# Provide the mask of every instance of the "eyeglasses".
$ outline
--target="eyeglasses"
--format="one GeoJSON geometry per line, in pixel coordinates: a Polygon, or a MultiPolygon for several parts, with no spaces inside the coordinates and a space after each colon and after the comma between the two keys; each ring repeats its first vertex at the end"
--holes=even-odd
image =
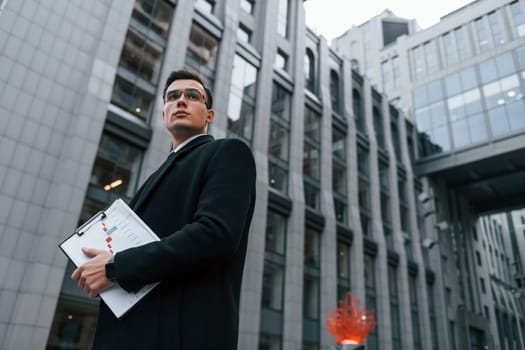
{"type": "Polygon", "coordinates": [[[171,90],[166,93],[166,96],[165,101],[168,102],[173,102],[181,98],[183,94],[188,100],[196,102],[201,101],[206,104],[206,99],[201,93],[201,92],[196,89],[192,88],[187,88],[189,89],[179,89],[171,90]]]}

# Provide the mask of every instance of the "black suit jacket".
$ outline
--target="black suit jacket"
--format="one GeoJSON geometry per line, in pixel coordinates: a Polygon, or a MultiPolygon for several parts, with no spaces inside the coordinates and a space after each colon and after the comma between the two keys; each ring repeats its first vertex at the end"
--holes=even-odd
{"type": "Polygon", "coordinates": [[[130,202],[130,206],[162,240],[115,254],[115,271],[118,283],[126,290],[134,291],[146,284],[160,281],[159,285],[120,320],[116,319],[105,304],[101,302],[93,349],[165,349],[176,350],[237,349],[240,289],[249,229],[255,203],[255,163],[250,149],[241,141],[233,139],[213,140],[212,136],[206,135],[193,140],[179,151],[148,179],[130,202]]]}

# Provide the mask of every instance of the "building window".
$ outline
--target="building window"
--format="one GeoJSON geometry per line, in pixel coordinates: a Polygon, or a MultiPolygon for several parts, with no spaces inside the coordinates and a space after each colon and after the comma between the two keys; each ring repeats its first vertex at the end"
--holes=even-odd
{"type": "Polygon", "coordinates": [[[284,274],[284,267],[279,265],[273,264],[269,262],[265,262],[264,267],[263,277],[262,300],[262,307],[278,311],[282,311],[283,305],[284,274]]]}
{"type": "Polygon", "coordinates": [[[521,9],[521,5],[519,1],[516,1],[512,3],[511,2],[510,7],[514,24],[514,27],[516,31],[517,36],[521,37],[525,35],[525,20],[521,9]]]}
{"type": "Polygon", "coordinates": [[[347,176],[346,153],[346,134],[340,129],[333,127],[332,130],[332,187],[334,199],[334,204],[336,219],[339,222],[343,224],[347,224],[347,208],[348,204],[347,193],[347,176]]]}
{"type": "Polygon", "coordinates": [[[305,85],[308,90],[312,92],[315,92],[315,61],[313,52],[308,48],[306,50],[305,56],[304,67],[305,81],[305,85]]]}
{"type": "Polygon", "coordinates": [[[489,43],[488,38],[483,20],[482,18],[479,18],[474,21],[474,24],[477,36],[479,52],[481,53],[486,51],[489,47],[489,43]]]}
{"type": "Polygon", "coordinates": [[[265,239],[265,257],[263,275],[261,310],[261,325],[260,346],[268,346],[269,349],[280,349],[282,336],[282,327],[276,327],[276,323],[282,325],[283,313],[283,307],[284,283],[286,252],[285,244],[286,238],[286,218],[283,216],[273,211],[269,208],[267,214],[267,219],[265,239]]]}
{"type": "Polygon", "coordinates": [[[393,87],[396,87],[400,85],[400,75],[399,58],[398,56],[394,56],[393,58],[392,56],[392,83],[393,87]]]}
{"type": "Polygon", "coordinates": [[[265,251],[267,251],[284,256],[285,255],[286,239],[286,219],[285,217],[270,210],[268,210],[267,219],[266,233],[265,238],[265,251]]]}
{"type": "Polygon", "coordinates": [[[303,279],[303,329],[308,330],[303,333],[303,348],[316,349],[319,347],[320,319],[320,245],[321,233],[307,226],[305,227],[304,248],[304,266],[305,264],[303,279]]]}
{"type": "Polygon", "coordinates": [[[218,39],[213,36],[197,23],[193,22],[192,24],[187,52],[185,61],[188,68],[198,73],[206,79],[208,86],[213,87],[215,79],[216,62],[218,47],[218,39]]]}
{"type": "Polygon", "coordinates": [[[258,350],[281,350],[282,341],[281,340],[281,336],[264,333],[259,334],[259,345],[258,350]]]}
{"type": "Polygon", "coordinates": [[[305,105],[304,114],[304,133],[305,131],[303,150],[303,171],[305,198],[305,204],[314,209],[320,209],[320,202],[320,136],[321,118],[317,113],[305,105]]]}
{"type": "Polygon", "coordinates": [[[282,37],[287,38],[288,36],[288,30],[289,8],[289,0],[278,0],[279,2],[278,12],[277,27],[277,31],[282,37]]]}
{"type": "Polygon", "coordinates": [[[197,0],[195,4],[195,7],[199,9],[200,11],[211,14],[213,13],[215,5],[215,0],[197,0]]]}
{"type": "Polygon", "coordinates": [[[341,115],[341,99],[340,82],[338,74],[333,70],[331,70],[330,73],[330,87],[331,101],[332,111],[337,114],[341,115]]]}
{"type": "Polygon", "coordinates": [[[390,265],[388,266],[389,274],[389,286],[390,308],[391,314],[392,336],[392,349],[402,349],[401,336],[401,324],[399,302],[399,298],[397,282],[397,267],[390,265]]]}
{"type": "Polygon", "coordinates": [[[380,102],[378,100],[378,103],[373,106],[373,114],[374,130],[378,147],[384,150],[385,148],[385,139],[383,123],[383,119],[382,115],[380,102]]]}
{"type": "Polygon", "coordinates": [[[150,35],[155,40],[155,34],[161,38],[167,40],[172,19],[173,11],[174,10],[173,5],[163,0],[136,0],[134,6],[132,16],[131,26],[137,27],[142,32],[147,32],[149,37],[150,35]],[[151,33],[155,33],[152,36],[151,33]]]}
{"type": "Polygon", "coordinates": [[[90,178],[90,184],[106,191],[130,198],[135,192],[140,163],[142,155],[142,151],[128,142],[104,132],[102,135],[90,178]]]}
{"type": "Polygon", "coordinates": [[[417,125],[420,132],[420,138],[427,140],[423,151],[423,156],[435,153],[444,152],[450,150],[451,146],[442,89],[441,80],[436,80],[422,86],[418,87],[413,90],[413,99],[417,125]]]}
{"type": "Polygon", "coordinates": [[[431,335],[433,350],[438,350],[438,334],[437,325],[436,314],[435,310],[434,285],[430,283],[427,284],[428,295],[429,311],[430,325],[431,335]]]}
{"type": "Polygon", "coordinates": [[[246,140],[251,141],[253,130],[253,125],[255,116],[256,94],[257,68],[249,63],[237,53],[234,58],[232,73],[232,78],[228,109],[228,123],[227,127],[229,132],[234,135],[246,140]]]}
{"type": "Polygon", "coordinates": [[[337,299],[342,300],[346,297],[346,293],[350,290],[351,284],[350,255],[350,246],[348,243],[338,240],[337,243],[337,299]]]}
{"type": "MultiPolygon", "coordinates": [[[[365,254],[364,258],[365,258],[364,266],[365,270],[365,299],[366,308],[375,310],[377,306],[376,295],[375,267],[375,259],[372,255],[365,254]]],[[[378,339],[377,328],[374,329],[367,338],[366,349],[375,350],[379,350],[379,343],[378,339]]],[[[379,322],[377,316],[380,313],[376,312],[376,322],[379,322]]]]}
{"type": "Polygon", "coordinates": [[[451,33],[446,33],[442,35],[442,40],[444,52],[444,61],[447,66],[453,65],[457,63],[458,57],[456,48],[454,40],[451,33]]]}
{"type": "Polygon", "coordinates": [[[320,268],[320,232],[307,226],[305,227],[304,250],[304,265],[308,267],[316,269],[320,268]]]}
{"type": "Polygon", "coordinates": [[[485,140],[488,136],[482,111],[481,104],[481,95],[478,87],[474,69],[468,68],[445,77],[445,87],[447,98],[447,104],[454,145],[455,148],[459,148],[469,144],[485,140]]]}
{"type": "Polygon", "coordinates": [[[413,80],[417,80],[425,76],[425,63],[423,55],[423,49],[421,45],[410,50],[410,54],[412,66],[412,76],[413,80]]]}
{"type": "Polygon", "coordinates": [[[115,105],[145,121],[147,121],[153,108],[157,84],[159,79],[159,74],[173,13],[173,6],[162,0],[140,0],[135,1],[131,19],[122,50],[112,95],[111,102],[115,105]]]}
{"type": "Polygon", "coordinates": [[[382,78],[383,84],[383,88],[386,92],[392,88],[392,80],[390,74],[390,67],[391,61],[387,60],[388,61],[383,61],[381,64],[382,78]]]}
{"type": "Polygon", "coordinates": [[[237,39],[242,42],[249,43],[251,42],[252,31],[242,24],[240,24],[237,30],[237,39]]]}
{"type": "Polygon", "coordinates": [[[154,103],[154,97],[152,92],[146,91],[138,86],[133,84],[127,80],[117,75],[115,79],[111,101],[115,105],[133,114],[146,122],[148,119],[154,103]]]}
{"type": "Polygon", "coordinates": [[[255,4],[255,0],[241,0],[241,8],[246,12],[250,14],[253,14],[255,4]]]}
{"type": "Polygon", "coordinates": [[[516,71],[511,54],[507,52],[494,58],[481,63],[479,67],[483,84],[482,89],[489,116],[489,123],[493,136],[498,137],[513,131],[522,130],[525,126],[525,120],[522,116],[525,111],[523,96],[521,92],[519,79],[517,74],[512,74],[516,71]]]}
{"type": "Polygon", "coordinates": [[[417,289],[418,291],[417,283],[417,279],[415,275],[409,274],[409,291],[411,314],[413,335],[414,349],[422,349],[421,341],[420,328],[419,329],[420,324],[419,319],[417,289]]]}
{"type": "Polygon", "coordinates": [[[288,67],[288,57],[283,51],[279,50],[278,49],[275,58],[274,67],[281,70],[286,71],[287,71],[288,67]]]}
{"type": "Polygon", "coordinates": [[[424,52],[425,59],[426,63],[427,74],[431,74],[437,71],[439,67],[438,66],[437,56],[436,53],[435,43],[434,41],[430,41],[423,44],[424,52]]]}
{"type": "Polygon", "coordinates": [[[469,47],[469,43],[467,39],[466,27],[461,27],[454,30],[455,38],[458,51],[458,55],[460,60],[463,60],[469,57],[470,57],[471,53],[469,47]]]}
{"type": "Polygon", "coordinates": [[[366,129],[364,109],[364,102],[362,99],[362,94],[358,90],[354,88],[353,91],[353,109],[355,120],[356,127],[358,131],[364,134],[366,134],[366,129]]]}
{"type": "Polygon", "coordinates": [[[139,32],[136,28],[130,27],[126,35],[119,62],[119,66],[125,69],[130,73],[135,75],[149,82],[156,83],[159,78],[159,73],[162,60],[163,47],[139,32]]]}
{"type": "Polygon", "coordinates": [[[502,30],[496,13],[492,12],[488,14],[488,20],[492,36],[492,38],[494,46],[497,46],[502,44],[505,42],[502,30]]]}
{"type": "Polygon", "coordinates": [[[291,94],[279,85],[274,82],[272,93],[272,113],[270,123],[270,128],[268,150],[269,172],[269,183],[271,187],[285,194],[287,193],[288,166],[289,148],[290,125],[291,113],[291,94]]]}
{"type": "Polygon", "coordinates": [[[363,148],[358,146],[357,154],[358,168],[358,201],[359,205],[361,226],[363,235],[367,236],[371,234],[370,229],[371,229],[370,222],[371,217],[370,208],[370,191],[368,155],[368,151],[363,148]]]}

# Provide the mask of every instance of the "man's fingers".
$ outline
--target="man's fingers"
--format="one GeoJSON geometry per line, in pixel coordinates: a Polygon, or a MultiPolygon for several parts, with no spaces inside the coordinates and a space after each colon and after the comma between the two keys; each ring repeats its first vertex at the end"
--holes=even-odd
{"type": "Polygon", "coordinates": [[[71,278],[73,280],[78,280],[80,278],[81,274],[81,272],[79,268],[78,268],[72,273],[71,278]]]}
{"type": "Polygon", "coordinates": [[[82,250],[84,254],[92,258],[101,253],[105,252],[104,250],[100,250],[92,248],[89,248],[83,247],[82,250]]]}

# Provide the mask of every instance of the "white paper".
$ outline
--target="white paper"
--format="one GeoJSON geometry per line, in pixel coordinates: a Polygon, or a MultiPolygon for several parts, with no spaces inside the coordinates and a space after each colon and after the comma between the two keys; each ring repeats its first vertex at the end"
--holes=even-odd
{"type": "MultiPolygon", "coordinates": [[[[84,247],[105,250],[115,254],[120,251],[159,240],[157,235],[129,208],[123,200],[117,198],[103,213],[99,213],[78,229],[77,232],[60,244],[61,248],[77,267],[91,259],[80,250],[84,247]]],[[[129,293],[117,285],[101,293],[101,297],[118,319],[121,317],[143,297],[159,283],[155,283],[146,286],[134,293],[129,293]]]]}

